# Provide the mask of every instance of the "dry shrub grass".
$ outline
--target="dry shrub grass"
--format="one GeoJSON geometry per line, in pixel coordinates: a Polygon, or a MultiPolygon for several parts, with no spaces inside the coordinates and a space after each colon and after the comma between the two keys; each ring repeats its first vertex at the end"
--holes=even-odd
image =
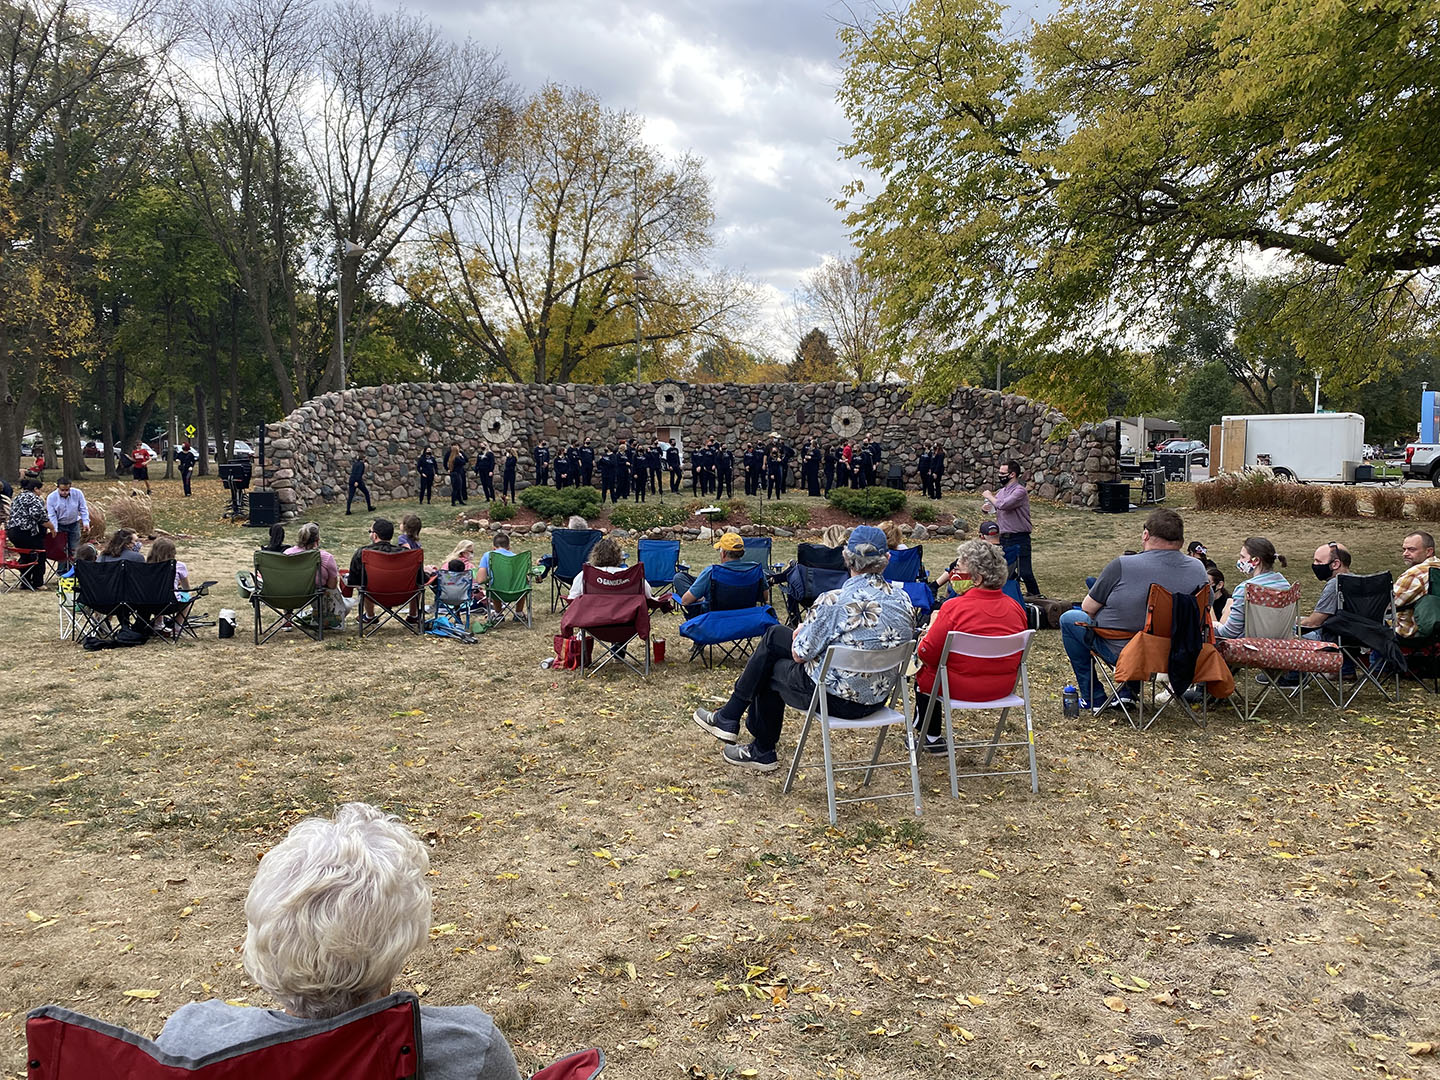
{"type": "Polygon", "coordinates": [[[1329,514],[1333,517],[1353,518],[1358,516],[1358,494],[1353,488],[1337,487],[1329,487],[1326,491],[1329,514]]]}
{"type": "Polygon", "coordinates": [[[1325,488],[1310,484],[1288,483],[1278,485],[1278,489],[1275,493],[1281,506],[1291,512],[1309,516],[1318,515],[1324,513],[1325,495],[1325,488]]]}
{"type": "MultiPolygon", "coordinates": [[[[123,527],[131,529],[141,536],[153,535],[155,528],[155,520],[150,499],[143,495],[132,494],[127,492],[107,496],[101,504],[103,508],[106,522],[110,530],[123,527]]],[[[92,529],[95,524],[92,515],[92,529]]]]}
{"type": "Polygon", "coordinates": [[[1415,508],[1417,519],[1428,522],[1440,522],[1440,490],[1415,490],[1410,493],[1411,500],[1415,508]]]}
{"type": "MultiPolygon", "coordinates": [[[[1254,724],[1213,712],[1208,736],[1172,719],[1141,735],[1108,717],[1064,720],[1056,700],[1070,674],[1055,633],[1042,633],[1031,656],[1041,791],[1032,797],[1023,778],[967,780],[952,801],[942,762],[922,761],[925,817],[913,819],[904,800],[848,808],[832,830],[814,769],[782,796],[781,775],[735,772],[687,716],[727,691],[735,670],[668,662],[648,681],[605,673],[587,682],[537,667],[559,622],[542,603],[533,632],[509,623],[470,648],[388,629],[376,640],[249,642],[246,609],[238,639],[90,654],[54,642],[54,600],[42,593],[0,597],[0,661],[17,676],[0,684],[0,810],[4,815],[7,962],[0,971],[14,1061],[20,1061],[23,1010],[50,1000],[153,1034],[178,1004],[209,996],[269,1004],[238,967],[245,895],[257,858],[299,818],[360,798],[397,812],[431,844],[436,925],[399,980],[434,1004],[476,1003],[496,1015],[527,1070],[576,1046],[601,1044],[617,1077],[891,1077],[991,1075],[1351,1075],[1361,1045],[1366,1067],[1418,1075],[1403,1045],[1434,1036],[1434,838],[1440,825],[1433,705],[1416,689],[1392,707],[1372,694],[1346,714],[1313,707],[1301,722],[1277,706],[1254,724]]],[[[1138,540],[1141,519],[1035,506],[1037,573],[1051,595],[1080,597],[1084,575],[1138,540]]],[[[238,606],[230,579],[262,535],[216,522],[221,496],[183,504],[157,485],[157,507],[194,573],[228,582],[207,607],[238,606]]],[[[1329,521],[1186,512],[1188,534],[1221,551],[1258,530],[1299,551],[1328,539],[1329,521]]],[[[1346,530],[1360,572],[1392,565],[1395,527],[1362,520],[1346,530]]],[[[319,511],[325,544],[345,561],[369,520],[319,511]]],[[[455,537],[426,507],[426,537],[437,549],[455,537]]],[[[671,659],[683,654],[672,616],[657,621],[671,659]]],[[[714,555],[693,544],[683,554],[697,568],[714,555]]],[[[798,718],[792,711],[780,750],[792,751],[798,718]]]]}
{"type": "Polygon", "coordinates": [[[1389,520],[1403,520],[1406,503],[1406,493],[1403,489],[1376,488],[1371,491],[1372,506],[1376,517],[1389,520]]]}

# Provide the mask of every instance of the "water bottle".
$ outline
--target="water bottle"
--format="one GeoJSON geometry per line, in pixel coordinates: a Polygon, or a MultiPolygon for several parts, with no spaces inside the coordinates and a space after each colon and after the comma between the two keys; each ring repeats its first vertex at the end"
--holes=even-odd
{"type": "Polygon", "coordinates": [[[1080,698],[1077,687],[1067,684],[1062,690],[1063,715],[1067,718],[1078,718],[1080,714],[1080,698]]]}

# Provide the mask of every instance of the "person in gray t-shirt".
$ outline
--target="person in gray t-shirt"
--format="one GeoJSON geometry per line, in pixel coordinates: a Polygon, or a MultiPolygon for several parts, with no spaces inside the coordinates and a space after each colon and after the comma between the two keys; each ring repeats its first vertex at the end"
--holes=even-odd
{"type": "MultiPolygon", "coordinates": [[[[1310,640],[1335,641],[1338,636],[1324,629],[1326,621],[1341,610],[1338,580],[1342,575],[1351,574],[1351,553],[1343,544],[1328,542],[1317,547],[1312,558],[1312,570],[1317,578],[1325,583],[1312,613],[1300,619],[1301,635],[1310,640]]],[[[1342,675],[1348,679],[1355,669],[1348,654],[1344,660],[1342,675]]]]}
{"type": "MultiPolygon", "coordinates": [[[[1113,664],[1130,637],[1144,628],[1150,585],[1157,584],[1174,593],[1190,593],[1209,582],[1204,564],[1180,551],[1183,540],[1183,520],[1176,512],[1158,508],[1147,517],[1142,532],[1142,550],[1137,554],[1117,557],[1105,567],[1079,608],[1064,613],[1060,620],[1062,642],[1072,667],[1085,708],[1097,699],[1091,652],[1113,664]],[[1121,636],[1101,636],[1095,632],[1098,628],[1121,636]]],[[[1115,701],[1096,702],[1097,710],[1119,704],[1115,701]]]]}
{"type": "MultiPolygon", "coordinates": [[[[429,864],[427,849],[403,823],[370,805],[354,802],[341,807],[334,819],[306,818],[261,859],[244,906],[248,925],[242,956],[247,974],[282,1007],[283,1011],[244,1007],[214,1000],[185,1004],[169,1018],[155,1042],[168,1053],[193,1059],[260,1037],[304,1028],[308,1023],[333,1018],[388,994],[408,955],[428,939],[432,899],[425,879],[429,864]]],[[[513,1052],[489,1016],[475,1006],[421,1007],[421,1057],[427,1080],[521,1080],[513,1052]]]]}

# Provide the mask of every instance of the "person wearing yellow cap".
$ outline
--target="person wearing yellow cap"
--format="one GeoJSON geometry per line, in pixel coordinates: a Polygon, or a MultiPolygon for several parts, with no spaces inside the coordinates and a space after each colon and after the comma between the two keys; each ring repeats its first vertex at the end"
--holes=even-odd
{"type": "MultiPolygon", "coordinates": [[[[678,598],[685,617],[692,617],[707,611],[710,588],[711,566],[703,568],[697,578],[693,577],[685,570],[678,571],[673,580],[673,592],[678,598]]],[[[720,536],[713,546],[720,552],[720,562],[740,561],[746,556],[742,536],[732,532],[726,532],[720,536]]],[[[762,602],[769,604],[768,585],[762,602]]]]}

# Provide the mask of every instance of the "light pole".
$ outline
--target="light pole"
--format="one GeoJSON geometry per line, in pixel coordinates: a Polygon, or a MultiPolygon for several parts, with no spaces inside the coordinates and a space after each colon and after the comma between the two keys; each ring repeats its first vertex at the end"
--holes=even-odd
{"type": "Polygon", "coordinates": [[[347,375],[345,359],[344,322],[344,268],[345,260],[359,257],[367,250],[362,246],[346,238],[340,242],[337,264],[337,337],[339,352],[339,387],[341,391],[347,388],[347,375]]]}

